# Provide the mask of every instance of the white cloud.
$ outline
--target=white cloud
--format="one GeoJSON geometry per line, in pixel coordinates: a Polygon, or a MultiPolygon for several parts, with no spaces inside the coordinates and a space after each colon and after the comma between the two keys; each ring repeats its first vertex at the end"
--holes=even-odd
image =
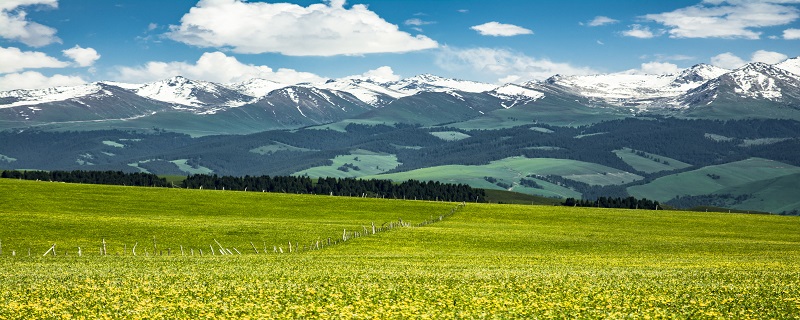
{"type": "Polygon", "coordinates": [[[496,78],[498,83],[505,83],[513,79],[514,81],[543,80],[556,74],[571,75],[583,75],[597,73],[589,68],[573,66],[567,63],[554,62],[548,59],[537,59],[524,54],[504,49],[485,48],[459,49],[445,47],[437,54],[436,64],[446,70],[451,71],[462,71],[466,69],[491,77],[496,78]]]}
{"type": "Polygon", "coordinates": [[[13,47],[6,48],[0,47],[0,73],[18,72],[25,69],[44,68],[59,68],[68,66],[68,64],[41,52],[29,51],[21,51],[20,49],[13,47]]]}
{"type": "Polygon", "coordinates": [[[203,53],[203,55],[193,64],[182,62],[165,62],[151,61],[142,66],[134,67],[118,67],[117,72],[111,76],[119,81],[137,83],[155,81],[179,75],[198,80],[211,81],[221,83],[228,83],[245,81],[254,78],[259,78],[289,84],[325,81],[323,77],[310,73],[281,68],[276,71],[269,67],[261,65],[243,64],[234,57],[228,56],[221,52],[203,53]]]}
{"type": "Polygon", "coordinates": [[[736,69],[741,67],[750,62],[761,62],[771,64],[779,63],[787,59],[787,55],[781,53],[762,50],[758,50],[753,53],[749,62],[743,59],[730,52],[723,53],[712,57],[710,61],[712,65],[728,69],[736,69]]]}
{"type": "Polygon", "coordinates": [[[800,39],[800,29],[785,29],[783,33],[783,38],[787,40],[796,40],[800,39]]]}
{"type": "Polygon", "coordinates": [[[746,61],[730,52],[726,52],[712,57],[710,61],[712,65],[723,68],[728,69],[736,69],[746,64],[746,61]]]}
{"type": "Polygon", "coordinates": [[[83,79],[77,76],[68,76],[59,74],[51,76],[46,76],[38,72],[32,71],[27,71],[20,73],[13,73],[0,75],[0,91],[3,91],[19,89],[34,89],[47,88],[61,86],[73,86],[86,83],[83,79]]]}
{"type": "Polygon", "coordinates": [[[655,34],[651,31],[649,27],[636,24],[632,24],[630,30],[623,31],[622,34],[626,36],[644,39],[647,39],[655,37],[655,34]]]}
{"type": "Polygon", "coordinates": [[[588,26],[593,27],[601,26],[606,25],[617,23],[620,21],[615,19],[614,19],[604,16],[597,16],[592,20],[586,23],[588,26]]]}
{"type": "Polygon", "coordinates": [[[388,66],[382,66],[380,67],[366,72],[361,75],[349,77],[347,78],[366,78],[371,79],[378,82],[384,82],[397,81],[401,79],[400,75],[395,74],[392,68],[388,66]]]}
{"type": "Polygon", "coordinates": [[[57,31],[50,27],[35,22],[27,21],[27,12],[18,8],[25,6],[40,5],[57,8],[57,0],[2,0],[0,3],[0,38],[18,41],[33,47],[39,47],[54,43],[59,43],[62,41],[55,35],[57,31]]]}
{"type": "Polygon", "coordinates": [[[418,18],[411,18],[413,19],[409,19],[404,22],[405,25],[419,26],[433,24],[434,22],[429,21],[425,21],[418,18]]]}
{"type": "Polygon", "coordinates": [[[782,62],[789,58],[787,55],[781,53],[762,50],[758,50],[752,54],[751,62],[761,62],[769,64],[774,64],[782,62]]]}
{"type": "Polygon", "coordinates": [[[710,0],[696,5],[678,9],[670,12],[644,15],[645,19],[657,22],[669,27],[669,33],[671,38],[732,38],[759,39],[762,33],[753,29],[784,25],[791,23],[800,17],[800,10],[787,4],[799,2],[795,0],[710,0]]]}
{"type": "Polygon", "coordinates": [[[95,61],[101,57],[94,48],[83,48],[77,45],[75,47],[68,49],[62,51],[64,56],[68,57],[74,61],[78,66],[83,67],[87,67],[93,65],[95,61]]]}
{"type": "Polygon", "coordinates": [[[414,36],[399,30],[397,26],[386,21],[363,5],[357,4],[348,9],[344,7],[345,0],[331,0],[326,4],[315,4],[305,7],[289,3],[245,2],[241,0],[201,0],[187,13],[181,19],[181,25],[171,25],[166,36],[176,41],[199,47],[229,48],[238,53],[261,53],[272,52],[292,56],[314,56],[359,55],[374,53],[407,52],[439,47],[437,42],[423,35],[414,36]]]}
{"type": "Polygon", "coordinates": [[[676,65],[671,63],[663,62],[649,62],[641,64],[641,68],[638,73],[645,74],[675,74],[679,72],[680,68],[676,65]]]}
{"type": "Polygon", "coordinates": [[[529,34],[533,34],[533,31],[525,28],[510,24],[505,24],[493,21],[479,25],[473,26],[472,25],[471,29],[477,31],[482,35],[489,36],[512,36],[529,34]]]}
{"type": "Polygon", "coordinates": [[[148,31],[152,31],[158,28],[159,27],[158,24],[154,23],[149,23],[147,29],[148,31]]]}
{"type": "Polygon", "coordinates": [[[458,10],[457,11],[457,12],[462,13],[467,13],[470,11],[467,9],[460,9],[458,10]]]}

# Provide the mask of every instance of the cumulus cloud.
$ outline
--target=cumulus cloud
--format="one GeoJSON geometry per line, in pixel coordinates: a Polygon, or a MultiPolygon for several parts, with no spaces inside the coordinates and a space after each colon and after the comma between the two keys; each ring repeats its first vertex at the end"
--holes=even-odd
{"type": "Polygon", "coordinates": [[[29,51],[23,51],[18,48],[12,47],[6,48],[0,47],[0,73],[5,73],[18,72],[25,69],[44,68],[60,68],[68,66],[69,64],[41,52],[29,51]]]}
{"type": "Polygon", "coordinates": [[[180,75],[193,79],[225,83],[240,82],[255,78],[259,78],[287,84],[292,84],[304,82],[317,82],[327,80],[317,75],[310,73],[281,68],[276,71],[267,66],[247,64],[242,63],[235,58],[220,52],[212,52],[203,54],[195,63],[179,62],[166,62],[152,61],[137,67],[118,67],[116,73],[111,76],[120,81],[136,83],[150,82],[180,75]]]}
{"type": "Polygon", "coordinates": [[[533,34],[533,31],[522,27],[510,24],[505,24],[493,21],[486,23],[480,25],[472,26],[471,29],[476,31],[485,36],[513,36],[529,34],[533,34]]]}
{"type": "Polygon", "coordinates": [[[746,61],[730,52],[726,52],[712,57],[710,61],[712,65],[727,69],[736,69],[746,64],[746,61]]]}
{"type": "Polygon", "coordinates": [[[245,2],[241,0],[201,0],[187,13],[181,19],[181,25],[171,25],[167,37],[186,44],[201,47],[229,48],[235,52],[252,54],[272,52],[292,56],[315,56],[360,55],[374,53],[408,52],[439,47],[437,42],[423,35],[414,36],[399,30],[397,25],[391,24],[363,5],[358,4],[346,9],[344,0],[331,0],[326,4],[315,4],[305,7],[289,3],[245,2]]]}
{"type": "Polygon", "coordinates": [[[11,40],[21,42],[29,46],[36,47],[44,46],[53,43],[59,43],[62,41],[55,35],[57,31],[53,28],[34,22],[27,20],[27,12],[19,8],[27,6],[38,5],[57,8],[57,0],[4,0],[0,2],[0,37],[11,40]]]}
{"type": "Polygon", "coordinates": [[[617,23],[620,21],[615,19],[614,19],[604,16],[598,16],[585,24],[591,27],[594,27],[612,24],[617,23]]]}
{"type": "Polygon", "coordinates": [[[400,75],[395,74],[392,68],[388,66],[383,66],[366,72],[360,75],[348,77],[349,78],[367,78],[377,82],[386,82],[397,81],[401,79],[400,75]]]}
{"type": "Polygon", "coordinates": [[[642,63],[640,69],[638,73],[645,74],[675,74],[679,72],[680,68],[676,65],[672,63],[664,62],[648,62],[646,63],[642,63]]]}
{"type": "Polygon", "coordinates": [[[791,23],[800,17],[800,10],[790,4],[799,2],[795,0],[708,0],[699,4],[664,13],[644,15],[644,19],[660,23],[669,28],[668,32],[671,38],[729,38],[760,39],[761,32],[755,29],[784,25],[791,23]]]}
{"type": "Polygon", "coordinates": [[[83,67],[87,67],[93,65],[95,61],[101,57],[94,48],[83,48],[77,45],[75,47],[61,51],[65,56],[73,60],[78,66],[83,67]]]}
{"type": "Polygon", "coordinates": [[[451,71],[459,71],[468,70],[486,75],[488,77],[495,77],[499,83],[534,80],[543,80],[556,74],[569,75],[583,75],[597,73],[589,68],[573,66],[567,63],[554,62],[548,59],[540,59],[528,56],[524,54],[505,49],[485,48],[460,49],[445,47],[437,54],[436,64],[446,70],[451,71]]]}
{"type": "Polygon", "coordinates": [[[622,32],[623,36],[636,37],[634,38],[647,39],[652,38],[656,36],[650,29],[649,27],[638,24],[632,24],[630,29],[622,32]]]}
{"type": "Polygon", "coordinates": [[[741,67],[750,62],[761,62],[771,64],[779,63],[789,58],[785,54],[763,50],[758,50],[752,54],[749,61],[739,57],[730,52],[723,53],[712,57],[710,61],[712,65],[728,69],[736,69],[741,67]]]}
{"type": "Polygon", "coordinates": [[[70,76],[57,74],[52,76],[46,76],[38,72],[32,71],[28,71],[20,73],[12,73],[0,75],[0,91],[3,91],[19,89],[37,89],[64,86],[73,86],[87,83],[81,77],[75,76],[70,76]]]}
{"type": "Polygon", "coordinates": [[[787,40],[796,40],[800,39],[800,29],[785,29],[783,33],[783,38],[787,40]]]}
{"type": "Polygon", "coordinates": [[[778,52],[774,52],[762,50],[758,50],[752,54],[751,62],[761,62],[769,64],[774,64],[782,62],[789,58],[784,54],[778,52]]]}

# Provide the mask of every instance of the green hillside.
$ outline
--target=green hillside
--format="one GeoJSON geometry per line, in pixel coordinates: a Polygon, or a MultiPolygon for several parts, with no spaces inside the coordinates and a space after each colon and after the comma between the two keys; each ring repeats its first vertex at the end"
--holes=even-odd
{"type": "Polygon", "coordinates": [[[717,191],[716,194],[747,195],[751,195],[745,200],[732,206],[730,206],[741,210],[764,211],[775,213],[788,212],[795,210],[800,211],[800,197],[798,197],[797,190],[800,190],[800,173],[782,176],[772,179],[761,180],[741,185],[734,186],[717,191]]]}
{"type": "Polygon", "coordinates": [[[535,176],[555,175],[592,185],[612,185],[623,184],[643,178],[637,175],[601,165],[573,160],[540,158],[511,157],[502,160],[494,161],[486,165],[449,165],[432,167],[403,172],[366,177],[402,181],[411,179],[422,180],[434,180],[443,182],[468,184],[474,187],[488,189],[509,189],[516,192],[551,197],[565,198],[569,197],[580,198],[580,193],[570,189],[540,179],[535,176]],[[535,181],[541,188],[527,187],[521,184],[522,179],[535,181]],[[486,177],[495,178],[499,183],[487,181],[486,177]]]}
{"type": "Polygon", "coordinates": [[[796,183],[788,177],[800,173],[800,168],[772,160],[757,158],[750,159],[718,165],[704,167],[696,170],[680,173],[659,178],[647,184],[629,187],[628,191],[632,196],[663,201],[669,200],[677,196],[693,196],[713,194],[754,194],[753,199],[746,207],[737,205],[733,208],[780,212],[777,208],[793,207],[794,200],[787,204],[787,199],[794,199],[796,195],[790,195],[797,187],[796,183]],[[780,205],[770,205],[769,201],[781,200],[773,203],[780,205]],[[754,208],[758,204],[758,209],[754,208]]]}
{"type": "Polygon", "coordinates": [[[208,318],[568,318],[789,318],[800,313],[800,223],[797,217],[511,205],[467,204],[459,209],[452,203],[236,192],[79,185],[1,179],[0,184],[0,241],[0,317],[5,318],[208,318]],[[331,237],[340,239],[344,230],[363,230],[364,224],[397,221],[401,216],[404,222],[438,221],[423,226],[406,226],[356,238],[320,249],[288,253],[288,242],[306,244],[331,237]],[[215,239],[228,248],[235,248],[243,254],[199,256],[199,249],[215,245],[215,239]],[[57,255],[41,256],[55,242],[57,255]],[[102,238],[107,242],[107,256],[99,255],[102,238]],[[132,255],[131,246],[138,241],[137,257],[132,255]],[[273,245],[282,246],[283,254],[272,252],[273,245]],[[438,215],[455,212],[439,221],[438,215]]]}
{"type": "Polygon", "coordinates": [[[647,173],[652,173],[682,169],[689,167],[692,165],[671,158],[649,153],[639,151],[628,148],[624,148],[622,149],[613,151],[618,157],[636,170],[647,173]]]}
{"type": "Polygon", "coordinates": [[[293,175],[307,175],[311,177],[333,177],[337,178],[354,177],[358,177],[379,174],[396,168],[399,164],[395,155],[391,154],[378,153],[365,150],[354,150],[348,155],[341,155],[332,159],[332,164],[325,166],[320,166],[311,168],[297,172],[293,175]]]}
{"type": "Polygon", "coordinates": [[[591,107],[586,106],[594,104],[580,97],[567,94],[545,94],[544,98],[533,102],[506,109],[500,109],[489,112],[477,118],[447,125],[447,126],[467,130],[490,130],[542,123],[559,126],[576,126],[587,125],[610,120],[625,118],[631,116],[615,108],[591,107]]]}

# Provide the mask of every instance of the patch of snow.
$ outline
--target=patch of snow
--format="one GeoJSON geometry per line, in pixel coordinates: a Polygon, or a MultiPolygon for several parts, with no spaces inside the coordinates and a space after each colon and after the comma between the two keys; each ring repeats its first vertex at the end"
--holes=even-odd
{"type": "Polygon", "coordinates": [[[23,90],[25,89],[0,92],[0,98],[15,98],[17,101],[7,104],[0,105],[0,108],[8,108],[22,106],[35,105],[45,103],[69,100],[97,93],[103,88],[96,84],[87,84],[78,86],[66,87],[58,87],[42,89],[23,90]]]}
{"type": "Polygon", "coordinates": [[[238,83],[227,84],[226,87],[230,88],[230,89],[246,95],[258,98],[265,96],[271,92],[275,90],[287,87],[290,85],[268,80],[256,78],[250,80],[238,83]]]}
{"type": "Polygon", "coordinates": [[[779,68],[787,71],[792,73],[796,75],[800,75],[800,57],[796,57],[787,60],[783,62],[776,64],[775,66],[779,68]]]}
{"type": "Polygon", "coordinates": [[[450,79],[428,74],[424,74],[413,77],[391,82],[384,84],[390,89],[412,95],[421,92],[445,92],[454,90],[458,91],[478,93],[492,90],[496,88],[496,85],[478,82],[464,80],[450,79]]]}

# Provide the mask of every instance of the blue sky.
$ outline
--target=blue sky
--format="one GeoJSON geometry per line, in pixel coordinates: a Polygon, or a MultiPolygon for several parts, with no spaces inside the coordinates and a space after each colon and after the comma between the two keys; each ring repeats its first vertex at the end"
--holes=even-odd
{"type": "Polygon", "coordinates": [[[587,74],[613,72],[668,73],[702,62],[733,69],[751,61],[774,63],[800,54],[800,0],[704,0],[680,1],[632,0],[598,1],[565,0],[559,1],[509,0],[482,1],[460,0],[331,0],[327,1],[159,0],[0,0],[0,90],[35,88],[100,81],[145,82],[181,75],[194,79],[222,82],[236,82],[255,77],[292,83],[362,75],[386,81],[423,73],[494,83],[541,80],[555,74],[587,74]]]}

